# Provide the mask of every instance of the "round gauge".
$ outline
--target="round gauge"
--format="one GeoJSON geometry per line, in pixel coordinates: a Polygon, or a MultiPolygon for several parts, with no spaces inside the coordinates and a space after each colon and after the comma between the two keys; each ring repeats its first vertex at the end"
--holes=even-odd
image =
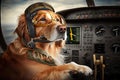
{"type": "Polygon", "coordinates": [[[113,53],[120,53],[120,44],[119,43],[116,43],[112,44],[111,50],[112,48],[113,53]]]}
{"type": "Polygon", "coordinates": [[[105,32],[105,30],[104,26],[100,25],[101,26],[97,26],[95,30],[95,34],[98,36],[103,36],[105,32]]]}
{"type": "Polygon", "coordinates": [[[112,29],[112,35],[115,36],[120,36],[120,26],[113,26],[112,29]]]}

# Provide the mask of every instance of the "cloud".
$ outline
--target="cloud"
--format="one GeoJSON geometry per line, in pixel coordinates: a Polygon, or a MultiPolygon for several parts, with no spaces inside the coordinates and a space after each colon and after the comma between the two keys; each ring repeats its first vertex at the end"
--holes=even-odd
{"type": "Polygon", "coordinates": [[[18,7],[14,7],[7,9],[1,10],[1,23],[4,24],[11,24],[16,23],[18,17],[22,12],[23,14],[24,8],[24,6],[16,6],[18,7]]]}

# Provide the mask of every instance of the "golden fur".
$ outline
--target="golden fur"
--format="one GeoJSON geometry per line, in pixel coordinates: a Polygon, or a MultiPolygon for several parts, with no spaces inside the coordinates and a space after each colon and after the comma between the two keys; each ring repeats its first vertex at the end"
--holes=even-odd
{"type": "MultiPolygon", "coordinates": [[[[20,16],[18,26],[15,31],[18,35],[18,38],[15,40],[10,44],[0,60],[1,61],[0,70],[0,80],[38,80],[70,80],[70,76],[69,72],[73,70],[76,70],[85,74],[86,75],[91,74],[92,72],[92,70],[88,67],[83,65],[79,65],[73,62],[65,64],[64,61],[64,56],[60,54],[61,47],[62,48],[63,48],[65,44],[65,40],[59,40],[49,43],[45,43],[37,42],[35,43],[36,47],[44,50],[45,51],[55,60],[56,66],[51,66],[31,60],[27,58],[27,51],[29,50],[33,50],[34,52],[34,49],[30,49],[30,48],[25,46],[24,42],[22,41],[22,37],[25,37],[26,41],[30,41],[30,38],[29,33],[27,29],[27,25],[26,23],[25,16],[24,14],[20,16]]],[[[55,36],[54,32],[56,26],[62,26],[66,28],[66,27],[61,16],[53,12],[48,10],[44,11],[45,10],[41,10],[37,12],[32,21],[34,24],[34,26],[36,34],[36,38],[42,35],[46,35],[44,36],[49,40],[53,40],[53,37],[55,36]],[[52,15],[52,21],[50,18],[52,15]],[[45,18],[45,21],[44,19],[42,20],[41,18],[45,18]],[[50,36],[53,35],[54,35],[54,36],[50,36]]]]}

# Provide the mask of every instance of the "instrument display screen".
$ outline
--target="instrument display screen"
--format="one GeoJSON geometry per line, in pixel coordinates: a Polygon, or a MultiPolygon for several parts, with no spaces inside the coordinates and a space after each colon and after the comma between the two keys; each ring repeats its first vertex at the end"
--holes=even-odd
{"type": "Polygon", "coordinates": [[[66,43],[69,44],[80,44],[80,27],[68,27],[67,30],[67,39],[66,43]]]}

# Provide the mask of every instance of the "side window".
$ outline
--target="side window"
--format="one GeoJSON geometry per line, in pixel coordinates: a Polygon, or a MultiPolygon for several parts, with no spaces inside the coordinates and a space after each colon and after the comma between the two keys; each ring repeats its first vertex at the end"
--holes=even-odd
{"type": "Polygon", "coordinates": [[[14,27],[15,29],[14,25],[12,28],[12,25],[5,25],[1,24],[0,29],[0,53],[1,53],[7,49],[7,45],[8,45],[16,38],[16,34],[14,32],[14,27]]]}
{"type": "Polygon", "coordinates": [[[4,49],[5,50],[7,47],[7,45],[3,36],[2,29],[0,25],[0,53],[2,53],[4,49]]]}

